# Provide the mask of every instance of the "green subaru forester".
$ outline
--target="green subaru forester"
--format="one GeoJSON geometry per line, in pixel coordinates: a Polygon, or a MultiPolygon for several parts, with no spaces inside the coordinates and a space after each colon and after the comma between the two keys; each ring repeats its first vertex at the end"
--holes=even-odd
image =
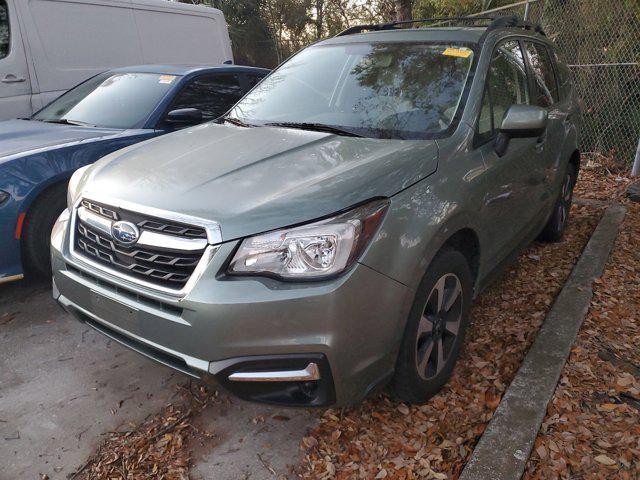
{"type": "Polygon", "coordinates": [[[580,160],[578,141],[581,113],[569,71],[539,28],[512,18],[464,20],[459,27],[403,28],[396,24],[358,26],[300,51],[263,80],[221,119],[123,149],[74,174],[69,186],[68,206],[52,232],[53,292],[59,303],[77,318],[136,351],[196,378],[214,378],[241,398],[297,406],[346,405],[359,401],[369,392],[388,383],[403,401],[420,402],[437,392],[450,376],[468,326],[470,303],[510,258],[533,239],[560,240],[565,229],[580,160]]]}

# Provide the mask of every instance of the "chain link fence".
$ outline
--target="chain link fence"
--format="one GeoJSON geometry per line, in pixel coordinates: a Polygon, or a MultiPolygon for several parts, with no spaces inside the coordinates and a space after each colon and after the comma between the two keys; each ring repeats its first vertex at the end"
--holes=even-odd
{"type": "Polygon", "coordinates": [[[581,151],[613,158],[622,165],[630,166],[640,147],[640,1],[632,0],[532,0],[519,2],[498,9],[481,12],[475,15],[500,14],[516,14],[533,22],[541,24],[547,35],[557,46],[561,56],[571,67],[578,91],[584,104],[584,122],[581,141],[581,151]]]}

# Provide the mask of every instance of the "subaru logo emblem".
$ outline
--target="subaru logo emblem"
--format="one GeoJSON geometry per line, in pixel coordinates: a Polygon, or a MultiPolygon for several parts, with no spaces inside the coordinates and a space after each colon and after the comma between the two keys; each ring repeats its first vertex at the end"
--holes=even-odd
{"type": "Polygon", "coordinates": [[[138,239],[140,234],[138,227],[134,224],[130,222],[124,221],[119,221],[112,224],[111,231],[112,237],[117,241],[122,244],[129,245],[134,244],[138,239]]]}

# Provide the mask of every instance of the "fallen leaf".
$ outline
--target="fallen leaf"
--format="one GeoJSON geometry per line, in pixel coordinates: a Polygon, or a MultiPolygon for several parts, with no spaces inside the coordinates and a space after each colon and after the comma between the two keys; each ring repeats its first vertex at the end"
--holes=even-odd
{"type": "Polygon", "coordinates": [[[386,469],[382,468],[375,477],[375,479],[381,479],[386,478],[388,474],[386,469]]]}
{"type": "Polygon", "coordinates": [[[597,456],[596,455],[595,460],[599,463],[609,466],[617,465],[617,462],[608,456],[604,454],[602,454],[597,456]]]}

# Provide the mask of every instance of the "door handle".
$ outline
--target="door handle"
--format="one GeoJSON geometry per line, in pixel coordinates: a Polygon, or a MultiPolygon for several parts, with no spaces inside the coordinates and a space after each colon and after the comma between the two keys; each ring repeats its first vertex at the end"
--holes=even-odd
{"type": "Polygon", "coordinates": [[[8,74],[1,80],[0,81],[3,83],[21,83],[26,81],[26,78],[22,77],[16,77],[16,76],[12,74],[8,74]]]}

